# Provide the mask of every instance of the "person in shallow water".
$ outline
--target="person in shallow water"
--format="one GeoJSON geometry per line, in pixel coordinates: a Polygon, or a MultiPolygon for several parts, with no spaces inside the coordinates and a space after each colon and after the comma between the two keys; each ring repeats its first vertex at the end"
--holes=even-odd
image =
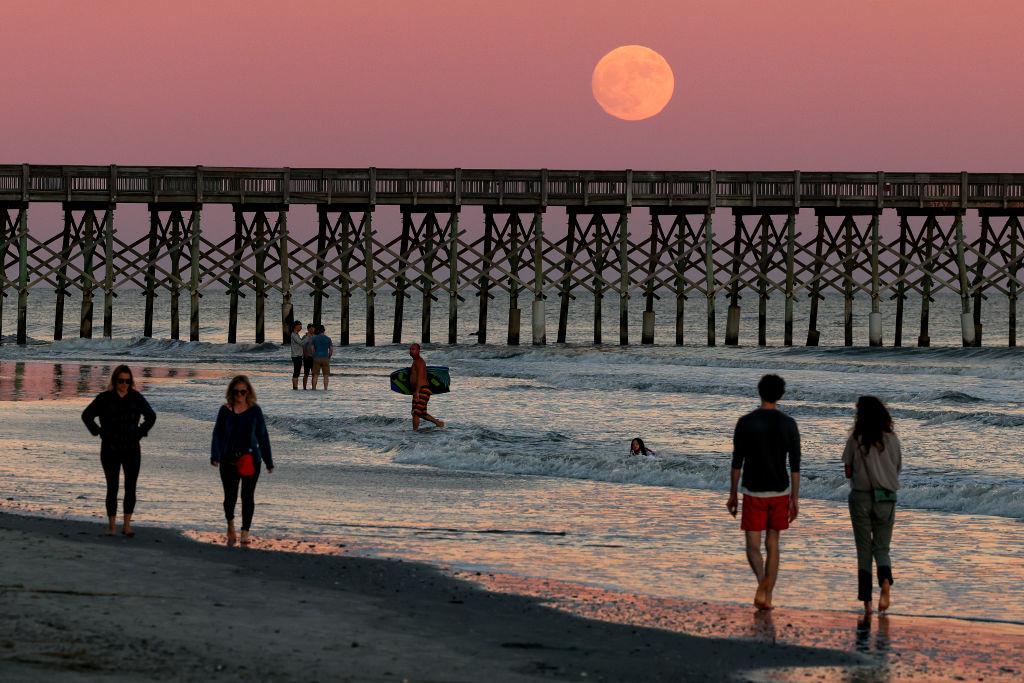
{"type": "Polygon", "coordinates": [[[292,380],[293,390],[297,390],[299,378],[303,367],[303,351],[304,339],[302,335],[302,326],[301,322],[296,320],[293,324],[290,336],[290,353],[293,366],[293,373],[292,380]]]}
{"type": "Polygon", "coordinates": [[[303,343],[302,348],[303,352],[302,356],[303,378],[302,377],[303,390],[307,390],[308,386],[308,381],[312,372],[314,349],[312,344],[312,340],[316,333],[316,327],[312,324],[306,325],[306,334],[303,338],[303,343]]]}
{"type": "Polygon", "coordinates": [[[316,333],[311,342],[313,349],[312,389],[316,391],[317,385],[318,374],[322,373],[325,392],[328,388],[330,373],[330,360],[333,356],[334,352],[333,342],[330,337],[326,335],[324,325],[319,325],[316,329],[316,333]]]}
{"type": "Polygon", "coordinates": [[[891,603],[891,588],[893,581],[890,545],[895,518],[896,496],[902,464],[901,444],[894,432],[892,419],[884,403],[875,396],[862,396],[857,400],[855,422],[843,453],[845,475],[850,481],[851,488],[848,501],[857,552],[858,572],[858,598],[864,605],[865,614],[872,611],[872,559],[876,563],[880,594],[878,608],[881,613],[888,610],[891,603]]]}
{"type": "Polygon", "coordinates": [[[758,581],[753,604],[760,610],[773,609],[772,594],[777,581],[780,561],[780,534],[797,518],[801,455],[799,431],[795,420],[778,409],[777,404],[785,392],[785,381],[776,374],[764,375],[758,384],[761,407],[739,418],[734,431],[730,491],[726,509],[735,517],[738,509],[737,490],[742,477],[743,498],[741,528],[745,533],[747,559],[758,581]],[[766,558],[761,554],[762,532],[764,536],[766,558]],[[789,473],[786,465],[788,457],[789,473]]]}
{"type": "Polygon", "coordinates": [[[640,455],[649,456],[655,456],[656,452],[652,449],[648,448],[640,437],[636,437],[631,441],[630,448],[630,454],[634,456],[640,455]]]}
{"type": "Polygon", "coordinates": [[[421,419],[428,420],[440,428],[445,426],[445,422],[431,416],[427,411],[428,404],[431,394],[425,361],[421,355],[421,346],[415,343],[409,347],[409,353],[413,360],[410,372],[410,383],[412,391],[412,423],[414,431],[418,431],[421,419]]]}
{"type": "Polygon", "coordinates": [[[262,463],[266,464],[268,475],[274,471],[274,467],[270,441],[263,413],[256,401],[256,394],[247,376],[239,375],[234,378],[228,386],[225,404],[219,410],[212,435],[210,464],[219,469],[224,492],[224,511],[227,522],[227,543],[232,546],[238,541],[234,523],[234,511],[241,486],[242,510],[241,545],[248,545],[250,541],[250,530],[255,508],[254,494],[262,463]]]}
{"type": "Polygon", "coordinates": [[[120,365],[113,371],[108,389],[100,394],[83,410],[82,418],[90,433],[101,438],[101,461],[106,481],[106,509],[108,520],[108,536],[116,532],[117,503],[120,471],[124,470],[125,493],[123,502],[124,512],[122,532],[127,537],[134,537],[131,521],[136,503],[136,489],[141,463],[141,453],[140,440],[148,435],[156,420],[156,414],[141,393],[135,390],[132,370],[126,365],[120,365]]]}

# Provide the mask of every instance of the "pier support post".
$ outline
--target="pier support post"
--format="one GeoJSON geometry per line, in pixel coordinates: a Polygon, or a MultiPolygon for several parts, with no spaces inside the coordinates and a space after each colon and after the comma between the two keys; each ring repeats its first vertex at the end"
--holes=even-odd
{"type": "Polygon", "coordinates": [[[168,285],[170,289],[171,319],[171,339],[176,340],[180,339],[180,258],[183,246],[184,218],[181,213],[176,211],[172,213],[171,235],[168,249],[170,257],[171,277],[168,285]]]}
{"type": "Polygon", "coordinates": [[[879,347],[883,346],[880,306],[880,275],[879,252],[879,216],[876,212],[872,217],[870,226],[871,242],[871,311],[869,315],[869,345],[873,347],[879,347]]]}
{"type": "Polygon", "coordinates": [[[400,246],[400,257],[397,265],[398,273],[394,295],[395,299],[395,309],[393,325],[392,343],[400,344],[402,340],[405,292],[407,283],[406,273],[409,254],[408,249],[412,218],[408,212],[402,211],[402,228],[400,246]]]}
{"type": "Polygon", "coordinates": [[[932,281],[932,269],[934,265],[932,261],[934,230],[937,221],[933,215],[929,215],[925,220],[924,229],[925,233],[924,250],[924,261],[922,265],[922,294],[920,332],[918,339],[918,347],[930,347],[929,321],[932,281]]]}
{"type": "Polygon", "coordinates": [[[324,206],[318,206],[317,255],[314,272],[312,289],[313,305],[312,323],[316,326],[322,325],[322,308],[325,288],[324,273],[324,266],[327,255],[327,248],[326,243],[330,220],[329,216],[324,206]]]}
{"type": "Polygon", "coordinates": [[[855,226],[855,221],[851,215],[846,215],[843,220],[842,226],[844,237],[843,262],[844,302],[844,345],[848,347],[853,346],[853,301],[854,293],[853,270],[853,230],[855,226]]]}
{"type": "Polygon", "coordinates": [[[532,343],[536,346],[546,345],[546,316],[544,296],[544,267],[543,252],[544,248],[543,215],[542,210],[538,210],[534,215],[533,245],[534,295],[532,306],[532,343]]]}
{"type": "Polygon", "coordinates": [[[351,270],[350,265],[351,261],[352,239],[351,230],[353,223],[350,214],[346,212],[341,215],[340,256],[341,273],[339,279],[339,299],[340,309],[339,332],[339,346],[348,346],[350,342],[351,291],[350,284],[351,270]]]}
{"type": "MultiPolygon", "coordinates": [[[[628,225],[629,213],[627,209],[620,214],[617,227],[618,231],[618,256],[620,297],[619,298],[619,346],[629,346],[629,330],[628,309],[630,280],[628,255],[629,251],[628,233],[628,225]]],[[[631,187],[631,179],[626,182],[631,187]]]]}
{"type": "Polygon", "coordinates": [[[820,294],[820,280],[823,258],[822,253],[827,221],[825,216],[818,214],[817,219],[817,228],[815,240],[815,248],[814,261],[812,269],[813,273],[811,283],[808,336],[806,346],[818,346],[820,342],[820,332],[817,327],[819,302],[822,298],[820,294]]]}
{"type": "Polygon", "coordinates": [[[485,214],[485,228],[483,246],[483,256],[481,266],[481,272],[478,289],[479,308],[478,317],[477,343],[482,345],[487,343],[488,306],[490,297],[490,279],[491,263],[493,256],[493,249],[492,245],[494,226],[494,217],[492,212],[488,211],[485,214]]]}
{"type": "Polygon", "coordinates": [[[970,304],[970,289],[965,258],[965,244],[963,226],[963,213],[958,213],[954,218],[954,228],[956,241],[958,274],[961,304],[962,346],[967,347],[975,345],[975,324],[970,304]]]}
{"type": "Polygon", "coordinates": [[[458,308],[459,296],[458,291],[460,279],[459,262],[459,212],[455,211],[450,217],[448,224],[447,246],[449,285],[448,308],[448,344],[458,344],[458,308]]]}
{"type": "Polygon", "coordinates": [[[565,254],[562,271],[558,330],[556,343],[565,344],[567,336],[567,322],[572,285],[572,276],[573,256],[575,252],[575,239],[578,228],[578,214],[570,209],[568,213],[568,224],[565,254]]]}
{"type": "Polygon", "coordinates": [[[906,253],[909,236],[909,222],[907,216],[901,214],[900,219],[899,258],[897,273],[896,312],[894,334],[894,347],[902,347],[902,333],[906,285],[905,276],[907,268],[906,253]]]}
{"type": "Polygon", "coordinates": [[[27,345],[27,321],[28,285],[28,238],[27,205],[19,210],[17,234],[18,246],[18,294],[16,343],[21,346],[27,345]]]}
{"type": "Polygon", "coordinates": [[[766,333],[768,291],[767,275],[769,267],[768,256],[769,227],[774,225],[770,214],[765,214],[760,217],[758,224],[760,235],[760,252],[758,262],[759,273],[758,282],[759,305],[758,310],[758,345],[762,347],[767,346],[766,333]]]}
{"type": "Polygon", "coordinates": [[[516,346],[520,345],[521,325],[521,311],[519,307],[519,292],[520,288],[518,279],[521,266],[521,252],[520,233],[522,226],[519,214],[514,214],[506,223],[509,240],[509,250],[508,254],[509,270],[508,282],[509,294],[508,326],[507,333],[507,345],[516,346]]]}
{"type": "MultiPolygon", "coordinates": [[[[707,346],[712,347],[716,346],[716,297],[717,281],[715,273],[715,264],[713,258],[714,243],[713,234],[713,222],[714,208],[709,208],[705,214],[704,223],[704,249],[705,285],[707,301],[707,346]]],[[[714,178],[714,172],[711,177],[714,178]]]]}
{"type": "MultiPolygon", "coordinates": [[[[688,217],[684,216],[680,220],[674,221],[676,230],[676,257],[674,261],[674,268],[676,272],[674,280],[674,291],[676,303],[675,320],[675,345],[682,346],[685,342],[685,319],[686,283],[684,275],[688,260],[684,257],[685,243],[685,233],[688,223],[688,217]]],[[[650,314],[646,313],[643,321],[644,329],[644,334],[648,335],[650,344],[654,343],[656,317],[653,305],[655,297],[652,282],[647,304],[647,310],[650,314]]],[[[652,254],[652,261],[650,265],[650,272],[653,276],[656,265],[652,254]]],[[[655,235],[652,231],[652,252],[654,252],[655,235]]]]}
{"type": "Polygon", "coordinates": [[[20,216],[24,209],[20,207],[17,209],[18,215],[17,219],[11,220],[9,209],[6,205],[0,205],[0,345],[3,345],[3,305],[7,295],[7,288],[9,284],[15,284],[7,278],[8,251],[18,243],[18,233],[20,222],[20,216]]]}
{"type": "Polygon", "coordinates": [[[151,204],[150,211],[150,224],[148,246],[146,257],[147,264],[145,280],[146,284],[145,291],[145,303],[143,336],[150,339],[153,335],[154,300],[156,296],[156,269],[155,265],[158,259],[159,245],[160,221],[159,210],[151,204]]]}
{"type": "Polygon", "coordinates": [[[57,271],[57,285],[55,289],[56,298],[55,302],[54,329],[53,340],[58,341],[62,339],[64,311],[68,283],[67,278],[67,263],[70,257],[71,229],[73,217],[70,211],[65,208],[61,251],[59,256],[60,260],[57,271]]]}
{"type": "Polygon", "coordinates": [[[0,205],[0,345],[3,345],[3,304],[6,297],[6,291],[8,282],[6,268],[9,244],[16,241],[14,237],[15,229],[15,223],[11,221],[7,207],[0,205]]]}
{"type": "Polygon", "coordinates": [[[433,266],[436,249],[434,242],[435,232],[437,225],[435,214],[429,212],[424,220],[425,224],[425,240],[422,252],[423,264],[422,275],[420,279],[422,299],[421,312],[421,333],[420,338],[422,343],[431,343],[431,325],[433,294],[433,266]]]}
{"type": "Polygon", "coordinates": [[[95,212],[91,209],[83,212],[82,220],[80,224],[81,236],[80,240],[83,264],[82,271],[80,278],[80,289],[82,296],[80,314],[80,338],[92,339],[93,316],[95,280],[94,275],[94,256],[96,247],[97,223],[95,212]]]}
{"type": "Polygon", "coordinates": [[[732,265],[732,273],[730,281],[730,303],[727,314],[727,323],[725,345],[734,346],[738,345],[740,320],[739,291],[739,276],[741,252],[741,242],[743,230],[743,222],[741,214],[735,214],[735,222],[732,265]]]}
{"type": "MultiPolygon", "coordinates": [[[[976,257],[975,266],[973,310],[973,317],[975,332],[975,346],[981,346],[983,329],[982,320],[982,305],[984,297],[983,286],[984,273],[988,248],[989,236],[992,231],[989,217],[986,212],[980,211],[981,233],[979,243],[979,253],[976,257]]],[[[992,252],[998,248],[998,243],[993,234],[992,239],[992,252]]]]}
{"type": "Polygon", "coordinates": [[[363,249],[365,276],[366,306],[365,311],[365,343],[367,347],[375,347],[375,282],[376,274],[374,246],[373,216],[372,209],[367,209],[362,219],[364,223],[363,234],[363,249]]]}
{"type": "Polygon", "coordinates": [[[235,229],[231,259],[233,263],[230,275],[228,292],[229,296],[229,322],[227,342],[234,345],[237,341],[238,300],[240,293],[240,260],[243,242],[242,212],[236,210],[235,217],[235,229]]]}
{"type": "Polygon", "coordinates": [[[112,313],[114,293],[114,274],[113,255],[114,243],[113,206],[104,213],[103,228],[104,262],[104,303],[103,336],[108,339],[112,339],[112,313]]]}
{"type": "MultiPolygon", "coordinates": [[[[659,230],[660,222],[658,216],[653,211],[650,216],[651,222],[651,229],[648,253],[648,266],[647,277],[644,289],[645,305],[642,322],[641,345],[652,345],[654,341],[655,315],[654,309],[655,291],[654,280],[659,252],[659,230]]],[[[676,280],[678,297],[678,276],[676,280]]]]}
{"type": "Polygon", "coordinates": [[[604,220],[595,223],[592,217],[591,225],[595,227],[594,236],[594,247],[595,251],[593,284],[594,296],[593,341],[594,345],[600,345],[602,341],[603,322],[602,318],[604,289],[603,278],[605,267],[604,220]]]}
{"type": "Polygon", "coordinates": [[[287,212],[283,211],[279,213],[278,232],[278,249],[282,296],[281,308],[282,332],[282,344],[289,344],[294,314],[290,259],[290,251],[289,234],[287,220],[287,212]]]}
{"type": "Polygon", "coordinates": [[[795,223],[796,211],[791,211],[787,217],[786,226],[786,279],[784,333],[784,345],[790,348],[793,344],[793,327],[795,288],[795,223]]]}
{"type": "Polygon", "coordinates": [[[190,222],[191,228],[189,235],[190,261],[190,280],[189,284],[190,306],[190,341],[198,341],[200,329],[200,311],[199,307],[201,267],[201,206],[197,205],[193,208],[190,222]]]}
{"type": "Polygon", "coordinates": [[[1010,216],[1009,222],[1010,234],[1010,251],[1008,297],[1008,347],[1016,347],[1017,315],[1017,301],[1018,281],[1017,277],[1019,265],[1018,248],[1018,242],[1021,225],[1019,221],[1019,216],[1010,216]]]}
{"type": "Polygon", "coordinates": [[[255,315],[256,319],[255,340],[256,344],[263,344],[265,339],[266,266],[266,255],[268,244],[266,237],[267,218],[263,212],[258,212],[255,217],[253,248],[255,255],[255,264],[256,274],[254,279],[255,299],[255,315]]]}

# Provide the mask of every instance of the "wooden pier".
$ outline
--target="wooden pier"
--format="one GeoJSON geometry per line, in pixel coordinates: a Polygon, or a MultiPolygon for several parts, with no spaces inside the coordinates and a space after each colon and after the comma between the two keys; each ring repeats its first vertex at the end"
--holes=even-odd
{"type": "Polygon", "coordinates": [[[203,291],[222,284],[230,298],[229,343],[237,338],[239,296],[254,295],[257,343],[266,339],[266,301],[271,290],[281,293],[282,308],[272,327],[275,340],[291,326],[294,292],[312,289],[315,322],[321,322],[324,296],[338,295],[341,305],[339,344],[350,343],[351,295],[365,292],[366,344],[374,346],[375,298],[382,293],[395,297],[392,342],[401,342],[405,299],[416,295],[422,302],[422,341],[430,342],[433,304],[447,298],[449,343],[456,343],[459,306],[469,297],[479,298],[478,344],[490,342],[487,311],[490,298],[509,297],[505,343],[520,344],[523,299],[529,299],[532,344],[547,344],[546,305],[558,301],[557,343],[565,343],[569,313],[578,292],[593,295],[594,343],[602,343],[602,300],[614,296],[619,302],[619,344],[630,344],[629,307],[633,297],[642,297],[644,308],[640,342],[654,343],[654,300],[664,295],[676,299],[675,344],[683,344],[686,303],[705,308],[708,346],[717,344],[715,298],[724,294],[729,302],[724,344],[739,344],[741,294],[754,293],[758,307],[758,344],[766,345],[767,301],[774,294],[785,299],[784,344],[795,343],[794,300],[810,297],[805,344],[818,344],[818,303],[826,296],[843,296],[845,344],[853,346],[853,300],[859,294],[870,296],[869,344],[902,346],[906,299],[913,292],[921,297],[919,346],[929,346],[930,302],[943,289],[960,296],[963,345],[982,344],[981,306],[993,296],[1008,297],[1008,344],[1016,345],[1016,303],[1022,257],[1021,218],[1024,213],[1024,174],[761,172],[687,171],[683,172],[441,169],[334,169],[0,165],[0,306],[12,299],[17,307],[17,344],[27,343],[27,310],[33,288],[49,287],[56,291],[53,338],[62,339],[65,297],[74,290],[81,292],[80,337],[93,337],[94,299],[103,294],[103,336],[112,335],[112,311],[117,290],[134,287],[145,292],[144,336],[152,336],[154,298],[165,293],[171,298],[171,337],[180,338],[181,296],[187,297],[190,340],[198,340],[203,291]],[[131,242],[120,238],[114,214],[121,204],[148,204],[149,233],[131,242]],[[235,233],[220,242],[202,232],[202,208],[213,203],[233,206],[235,233]],[[65,219],[59,234],[40,234],[30,227],[31,205],[61,202],[65,219]],[[394,237],[381,238],[374,224],[375,208],[400,206],[402,224],[394,237]],[[318,220],[309,226],[288,223],[290,205],[315,204],[318,220]],[[884,297],[896,300],[895,329],[883,332],[879,305],[884,297]],[[899,215],[899,235],[882,239],[878,219],[887,211],[899,215]],[[814,211],[817,228],[807,236],[796,232],[797,215],[814,211]],[[459,222],[463,206],[483,207],[482,225],[459,222]],[[545,219],[547,207],[565,207],[564,226],[545,219]],[[713,225],[731,209],[732,225],[713,225]]]}

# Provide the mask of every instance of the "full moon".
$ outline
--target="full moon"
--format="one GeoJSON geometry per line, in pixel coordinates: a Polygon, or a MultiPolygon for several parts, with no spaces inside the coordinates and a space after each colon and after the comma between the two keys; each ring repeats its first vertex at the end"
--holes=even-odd
{"type": "Polygon", "coordinates": [[[660,54],[649,48],[638,45],[625,45],[608,52],[595,66],[592,77],[592,90],[596,101],[610,115],[623,120],[635,121],[655,116],[668,104],[674,92],[674,77],[671,67],[660,54]]]}

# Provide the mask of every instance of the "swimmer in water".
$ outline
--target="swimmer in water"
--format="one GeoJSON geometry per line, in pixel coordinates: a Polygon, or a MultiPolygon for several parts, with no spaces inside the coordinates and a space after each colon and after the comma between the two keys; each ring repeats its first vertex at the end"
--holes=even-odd
{"type": "Polygon", "coordinates": [[[652,449],[648,449],[643,441],[640,437],[636,437],[631,441],[630,450],[630,454],[633,455],[655,456],[656,454],[652,449]]]}

